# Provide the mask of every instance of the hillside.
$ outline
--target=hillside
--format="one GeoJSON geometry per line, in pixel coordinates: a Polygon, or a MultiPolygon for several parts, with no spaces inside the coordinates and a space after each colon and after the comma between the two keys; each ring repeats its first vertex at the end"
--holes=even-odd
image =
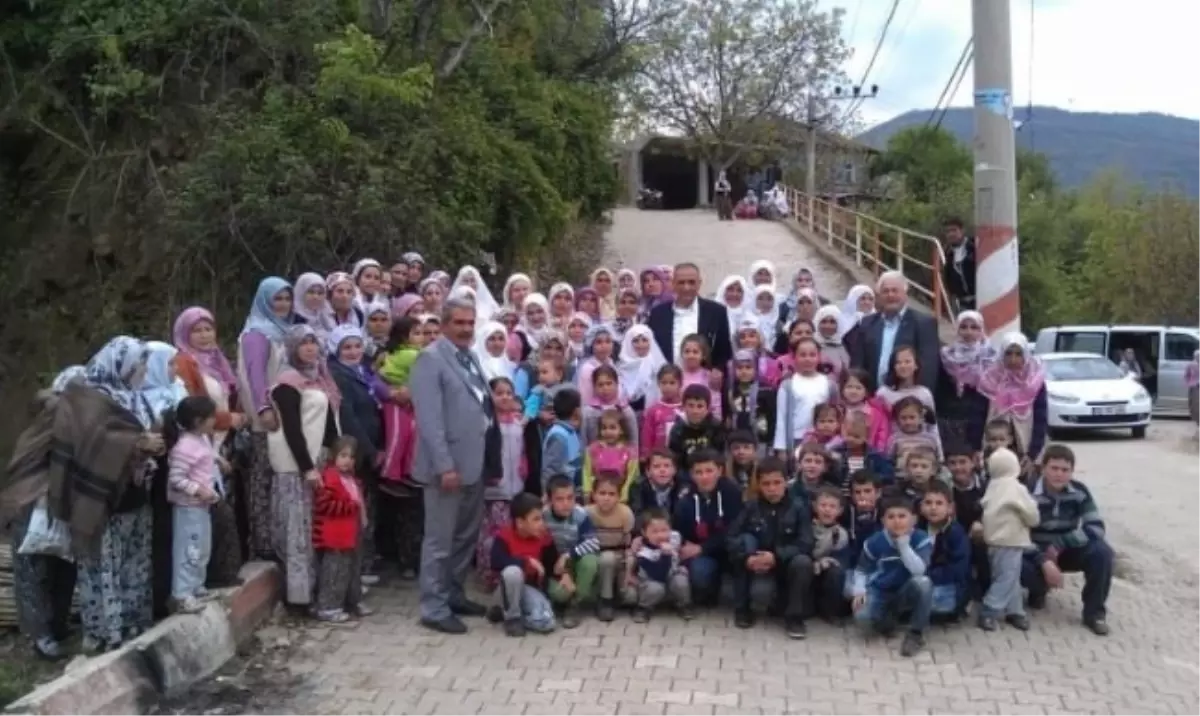
{"type": "MultiPolygon", "coordinates": [[[[1047,155],[1059,179],[1068,186],[1081,186],[1100,171],[1117,167],[1127,179],[1155,188],[1171,187],[1194,197],[1200,194],[1200,172],[1196,161],[1200,150],[1200,121],[1155,113],[1126,114],[1073,112],[1050,107],[1033,107],[1032,121],[1016,134],[1018,147],[1032,148],[1047,155]]],[[[858,139],[882,149],[891,135],[906,127],[925,124],[932,110],[911,110],[865,132],[858,139]]],[[[970,145],[974,132],[973,108],[950,108],[941,125],[970,145]]],[[[1024,109],[1017,108],[1017,119],[1024,119],[1024,109]]]]}

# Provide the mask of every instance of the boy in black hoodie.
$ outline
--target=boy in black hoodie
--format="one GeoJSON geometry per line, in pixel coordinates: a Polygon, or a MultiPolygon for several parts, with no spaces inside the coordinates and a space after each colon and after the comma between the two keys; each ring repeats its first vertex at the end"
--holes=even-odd
{"type": "Polygon", "coordinates": [[[641,515],[649,508],[659,508],[671,516],[679,500],[690,492],[691,486],[688,480],[678,475],[674,456],[668,451],[662,448],[652,450],[646,460],[646,473],[631,488],[629,494],[629,506],[637,518],[636,532],[640,532],[641,515]]]}
{"type": "Polygon", "coordinates": [[[686,471],[688,455],[701,448],[708,448],[723,453],[725,448],[725,431],[720,421],[711,414],[711,393],[707,387],[700,385],[690,385],[683,391],[683,417],[676,422],[669,433],[668,446],[674,456],[681,472],[686,471]]]}
{"type": "Polygon", "coordinates": [[[810,507],[805,500],[794,498],[787,489],[784,462],[770,455],[759,464],[758,497],[748,502],[729,530],[728,550],[735,580],[735,626],[745,629],[754,625],[752,593],[767,597],[761,601],[782,603],[786,634],[792,639],[803,639],[807,635],[804,620],[814,572],[812,557],[813,537],[810,507]]]}
{"type": "Polygon", "coordinates": [[[721,575],[730,568],[726,552],[726,535],[729,526],[742,510],[742,497],[740,488],[731,480],[722,476],[722,462],[720,454],[713,450],[705,448],[694,451],[689,458],[692,489],[691,494],[677,502],[672,521],[683,541],[680,557],[690,576],[693,602],[704,607],[716,604],[720,591],[721,575]]]}

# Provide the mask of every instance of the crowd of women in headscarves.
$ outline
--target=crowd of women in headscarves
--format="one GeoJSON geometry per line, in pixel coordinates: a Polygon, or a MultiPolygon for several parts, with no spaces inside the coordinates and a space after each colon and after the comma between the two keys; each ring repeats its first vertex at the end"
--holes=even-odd
{"type": "MultiPolygon", "coordinates": [[[[318,552],[335,522],[313,498],[330,484],[322,473],[340,439],[353,436],[358,486],[329,487],[361,507],[363,527],[354,580],[373,585],[384,562],[392,562],[402,577],[413,578],[418,570],[423,520],[419,487],[409,473],[416,433],[407,380],[420,349],[439,336],[441,307],[451,295],[473,301],[477,314],[476,355],[492,386],[513,399],[512,436],[526,484],[489,485],[489,503],[499,504],[521,491],[540,492],[537,467],[544,425],[539,424],[539,386],[558,380],[539,373],[547,362],[561,369],[561,379],[577,387],[586,406],[635,410],[639,417],[662,403],[681,416],[680,395],[662,396],[658,381],[671,372],[645,321],[652,307],[673,301],[671,267],[595,269],[583,287],[560,282],[541,288],[528,274],[511,274],[495,297],[476,268],[427,272],[423,257],[411,252],[389,266],[364,258],[347,271],[262,280],[235,341],[223,343],[230,326],[202,306],[180,312],[167,342],[118,335],[85,363],[62,371],[47,392],[43,408],[18,445],[0,506],[16,526],[16,587],[21,626],[43,657],[60,658],[76,584],[86,648],[111,650],[139,634],[174,607],[206,598],[209,589],[235,584],[239,566],[249,559],[275,559],[285,571],[285,602],[296,610],[336,617],[354,604],[317,604],[318,552]],[[167,455],[196,435],[210,443],[215,456],[177,467],[167,455]],[[202,552],[208,568],[180,589],[180,567],[197,564],[202,552]],[[206,533],[180,507],[199,509],[212,517],[206,533]],[[185,470],[203,473],[190,483],[185,470]]],[[[714,297],[727,310],[736,356],[708,386],[734,410],[756,414],[745,397],[774,394],[810,360],[805,345],[819,346],[819,370],[833,381],[846,404],[873,400],[882,386],[851,367],[846,347],[861,317],[874,311],[874,290],[858,285],[836,304],[819,295],[811,272],[801,267],[782,281],[770,261],[761,260],[720,282],[714,297]]],[[[945,431],[980,447],[979,413],[999,408],[1027,424],[1030,404],[1042,388],[1043,371],[1020,342],[1021,361],[1009,361],[987,341],[981,315],[966,311],[958,320],[957,339],[941,352],[949,387],[935,401],[945,431]]],[[[752,420],[752,429],[766,446],[777,442],[774,428],[752,420]]],[[[634,451],[659,438],[643,435],[634,451]]]]}

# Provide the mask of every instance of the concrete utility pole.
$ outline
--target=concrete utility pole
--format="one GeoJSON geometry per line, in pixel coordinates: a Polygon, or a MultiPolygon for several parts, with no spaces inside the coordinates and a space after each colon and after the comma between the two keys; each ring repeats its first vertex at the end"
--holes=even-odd
{"type": "Polygon", "coordinates": [[[1015,143],[1012,106],[1012,64],[1010,0],[972,0],[972,19],[975,50],[974,68],[975,166],[974,173],[976,242],[976,299],[988,331],[994,341],[1011,332],[1021,331],[1020,315],[1015,143]]]}
{"type": "MultiPolygon", "coordinates": [[[[817,95],[810,93],[807,100],[806,123],[807,127],[806,142],[805,192],[806,196],[808,230],[813,231],[813,219],[817,189],[816,178],[816,161],[818,138],[818,124],[824,119],[817,116],[817,95]]],[[[862,87],[854,86],[850,92],[845,92],[842,87],[836,87],[833,96],[824,99],[831,101],[838,100],[863,101],[876,98],[878,91],[878,85],[871,85],[867,94],[862,87]]],[[[797,212],[797,206],[792,209],[797,212]]]]}

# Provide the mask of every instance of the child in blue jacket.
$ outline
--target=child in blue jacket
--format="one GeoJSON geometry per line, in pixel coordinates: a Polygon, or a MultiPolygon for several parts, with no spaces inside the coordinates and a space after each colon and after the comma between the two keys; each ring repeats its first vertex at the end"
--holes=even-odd
{"type": "Polygon", "coordinates": [[[971,548],[968,534],[955,518],[953,512],[953,488],[939,481],[933,481],[926,490],[920,505],[921,518],[917,524],[932,538],[933,548],[927,573],[933,586],[932,614],[934,619],[946,619],[955,620],[963,615],[970,600],[971,548]]]}
{"type": "Polygon", "coordinates": [[[693,602],[702,606],[715,604],[719,595],[722,575],[729,570],[726,548],[726,537],[729,527],[742,509],[742,491],[736,483],[721,475],[724,461],[716,450],[701,447],[688,457],[692,491],[676,503],[671,522],[682,538],[681,558],[689,573],[693,602]]]}

